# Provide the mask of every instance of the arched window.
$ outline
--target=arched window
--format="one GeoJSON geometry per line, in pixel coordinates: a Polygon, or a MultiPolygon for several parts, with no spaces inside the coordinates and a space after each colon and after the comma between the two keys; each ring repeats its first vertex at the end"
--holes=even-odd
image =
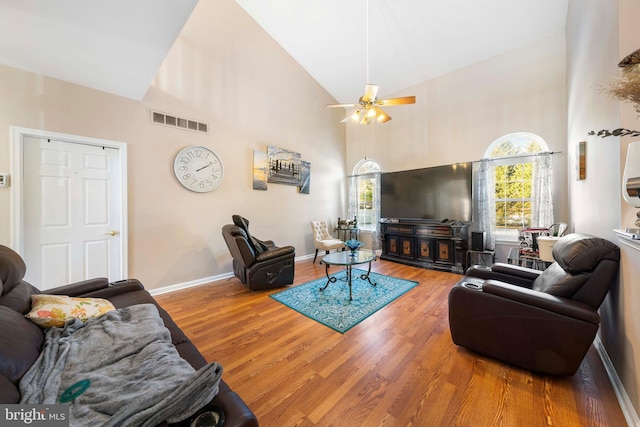
{"type": "Polygon", "coordinates": [[[550,227],[553,222],[553,208],[551,196],[551,157],[548,146],[542,138],[532,133],[518,132],[505,135],[492,143],[486,151],[481,167],[478,201],[481,229],[485,230],[490,229],[492,240],[517,240],[519,230],[532,227],[550,227]]]}
{"type": "Polygon", "coordinates": [[[362,159],[354,167],[350,183],[349,214],[351,218],[355,216],[357,218],[359,228],[363,230],[373,230],[377,229],[379,220],[379,188],[381,168],[375,160],[367,159],[362,159]]]}

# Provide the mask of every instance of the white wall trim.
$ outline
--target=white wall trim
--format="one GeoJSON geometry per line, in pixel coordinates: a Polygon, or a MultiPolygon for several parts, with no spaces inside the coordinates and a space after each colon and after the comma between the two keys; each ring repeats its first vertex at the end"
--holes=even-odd
{"type": "Polygon", "coordinates": [[[190,281],[167,286],[155,289],[148,290],[152,296],[168,293],[189,288],[206,284],[216,284],[211,282],[217,282],[226,279],[234,277],[233,272],[207,277],[190,281]]]}
{"type": "MultiPolygon", "coordinates": [[[[198,279],[191,281],[167,286],[155,289],[148,290],[151,295],[158,295],[172,292],[206,284],[218,284],[216,282],[230,278],[234,277],[233,272],[229,272],[214,276],[198,279]]],[[[294,262],[302,261],[301,260],[313,258],[314,254],[310,254],[294,258],[294,262]]]]}
{"type": "Polygon", "coordinates": [[[640,427],[640,420],[628,396],[611,360],[609,357],[599,336],[596,336],[593,344],[602,361],[615,393],[626,421],[629,426],[640,427]]]}

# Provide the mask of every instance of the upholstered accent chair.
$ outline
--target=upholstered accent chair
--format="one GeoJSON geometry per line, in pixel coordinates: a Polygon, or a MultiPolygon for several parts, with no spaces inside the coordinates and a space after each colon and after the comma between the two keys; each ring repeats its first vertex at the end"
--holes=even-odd
{"type": "Polygon", "coordinates": [[[253,290],[269,289],[284,286],[293,283],[295,268],[295,248],[291,246],[277,247],[272,240],[264,241],[255,238],[249,232],[249,220],[238,215],[232,215],[234,224],[223,225],[222,234],[232,256],[234,275],[249,288],[253,290]]]}
{"type": "Polygon", "coordinates": [[[464,277],[451,290],[449,296],[449,319],[452,338],[456,344],[505,362],[539,373],[555,375],[574,375],[596,335],[600,322],[599,308],[612,284],[616,282],[619,267],[620,251],[616,245],[604,239],[584,234],[575,233],[561,237],[553,247],[552,254],[555,261],[546,270],[542,271],[497,262],[490,267],[475,266],[468,269],[464,277]]]}
{"type": "Polygon", "coordinates": [[[345,242],[335,238],[330,235],[326,221],[312,221],[310,222],[314,240],[315,253],[313,263],[316,261],[319,250],[324,250],[327,255],[331,249],[343,249],[345,246],[345,242]]]}

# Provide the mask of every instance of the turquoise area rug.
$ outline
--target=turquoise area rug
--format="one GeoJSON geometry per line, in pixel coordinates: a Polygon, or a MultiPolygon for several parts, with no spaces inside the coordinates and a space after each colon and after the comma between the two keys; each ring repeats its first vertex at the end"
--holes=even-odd
{"type": "Polygon", "coordinates": [[[346,271],[340,271],[333,275],[338,279],[335,283],[330,283],[324,291],[319,290],[328,282],[326,277],[321,278],[271,295],[272,298],[310,318],[339,332],[343,333],[416,286],[418,282],[400,279],[371,272],[369,276],[372,282],[378,284],[374,287],[366,280],[359,277],[367,272],[357,269],[353,269],[352,276],[352,284],[353,300],[349,302],[349,288],[346,279],[346,271]]]}

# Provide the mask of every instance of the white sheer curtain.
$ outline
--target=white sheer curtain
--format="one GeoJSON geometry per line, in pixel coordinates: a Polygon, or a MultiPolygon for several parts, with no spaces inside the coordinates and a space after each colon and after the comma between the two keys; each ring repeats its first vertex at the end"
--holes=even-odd
{"type": "Polygon", "coordinates": [[[493,160],[489,159],[482,159],[480,162],[480,168],[478,177],[477,194],[476,196],[478,201],[477,205],[479,217],[478,222],[478,229],[486,233],[485,241],[487,248],[493,250],[495,247],[495,225],[496,219],[495,196],[495,165],[493,160]]]}
{"type": "Polygon", "coordinates": [[[349,187],[348,206],[347,219],[351,219],[357,216],[358,210],[358,202],[357,198],[358,196],[357,189],[358,191],[358,176],[350,176],[349,179],[349,187]]]}
{"type": "Polygon", "coordinates": [[[533,161],[533,181],[531,198],[532,202],[532,226],[537,227],[550,227],[554,222],[552,192],[552,154],[548,152],[536,155],[533,161]]]}
{"type": "Polygon", "coordinates": [[[374,173],[373,176],[374,181],[373,196],[373,201],[372,222],[373,228],[371,232],[372,234],[372,250],[375,251],[381,248],[380,231],[380,201],[381,179],[381,173],[374,173]]]}
{"type": "MultiPolygon", "coordinates": [[[[533,166],[532,173],[531,208],[531,227],[549,227],[554,223],[552,191],[552,153],[546,152],[521,159],[525,162],[532,162],[533,166]]],[[[500,159],[491,159],[485,158],[480,161],[477,190],[478,226],[479,230],[487,233],[486,240],[487,248],[495,249],[495,231],[496,216],[495,193],[495,168],[500,159]]]]}

